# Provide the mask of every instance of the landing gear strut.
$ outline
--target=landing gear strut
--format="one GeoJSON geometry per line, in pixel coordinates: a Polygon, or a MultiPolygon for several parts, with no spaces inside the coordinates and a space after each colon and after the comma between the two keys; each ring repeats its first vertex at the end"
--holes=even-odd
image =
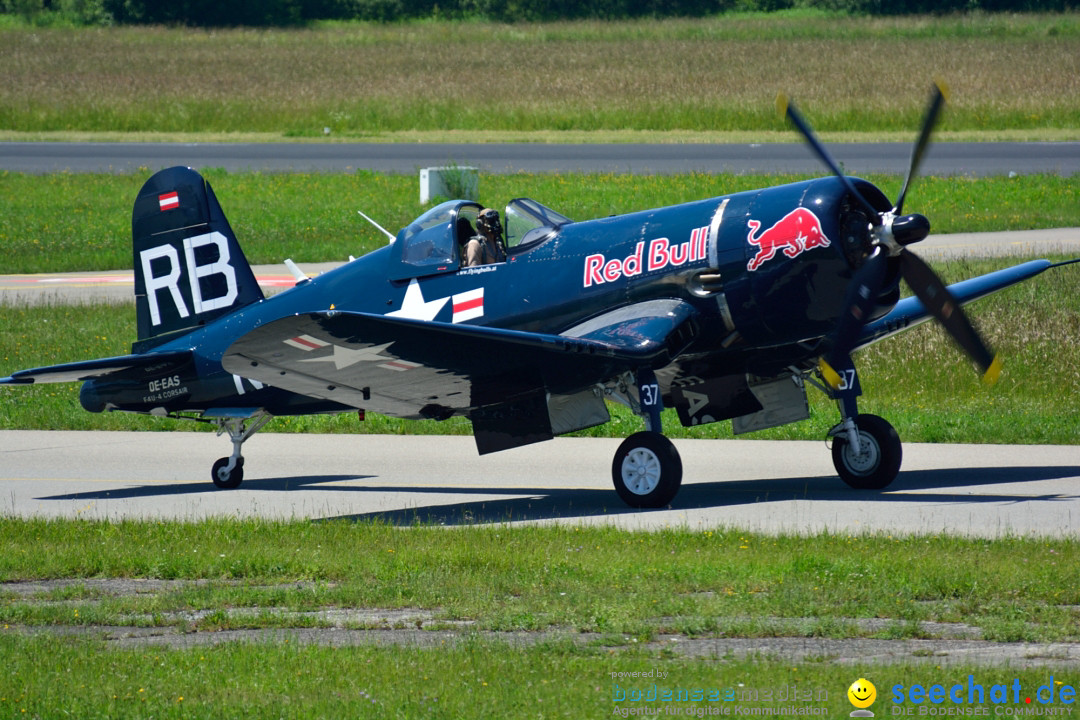
{"type": "Polygon", "coordinates": [[[268,414],[259,414],[248,418],[221,418],[215,420],[219,435],[227,432],[233,444],[233,451],[232,456],[221,458],[214,463],[211,474],[213,482],[220,489],[233,489],[238,487],[243,479],[244,458],[241,454],[241,445],[273,418],[268,414]]]}
{"type": "Polygon", "coordinates": [[[680,456],[671,441],[661,434],[661,421],[662,401],[658,384],[652,370],[642,370],[636,375],[640,402],[640,414],[644,416],[646,430],[629,436],[619,447],[612,464],[612,477],[617,494],[627,505],[637,508],[657,508],[665,506],[675,497],[681,485],[682,467],[680,456]]]}

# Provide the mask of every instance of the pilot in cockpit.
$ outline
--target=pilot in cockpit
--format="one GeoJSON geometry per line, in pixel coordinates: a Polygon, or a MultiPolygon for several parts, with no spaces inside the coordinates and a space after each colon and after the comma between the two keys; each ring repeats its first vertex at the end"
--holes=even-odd
{"type": "Polygon", "coordinates": [[[505,262],[506,254],[502,241],[502,229],[499,214],[496,210],[489,208],[482,209],[477,218],[477,225],[478,233],[468,240],[465,246],[465,257],[463,265],[467,267],[496,263],[505,262]]]}

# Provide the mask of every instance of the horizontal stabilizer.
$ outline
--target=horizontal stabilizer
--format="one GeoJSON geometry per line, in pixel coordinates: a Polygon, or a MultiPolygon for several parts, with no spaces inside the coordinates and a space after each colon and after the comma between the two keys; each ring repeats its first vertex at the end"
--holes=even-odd
{"type": "Polygon", "coordinates": [[[172,366],[190,359],[192,353],[186,350],[178,352],[138,354],[56,365],[19,371],[6,378],[0,378],[0,385],[22,385],[48,383],[77,382],[102,377],[134,368],[150,368],[158,365],[165,366],[172,366]]]}

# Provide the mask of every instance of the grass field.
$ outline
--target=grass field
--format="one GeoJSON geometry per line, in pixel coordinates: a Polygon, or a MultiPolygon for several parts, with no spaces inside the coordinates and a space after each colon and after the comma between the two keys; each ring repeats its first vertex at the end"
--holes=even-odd
{"type": "Polygon", "coordinates": [[[1080,625],[1073,621],[1080,602],[1080,547],[1075,540],[1005,538],[1000,540],[860,535],[769,536],[721,528],[703,531],[674,528],[651,534],[604,527],[446,528],[417,526],[407,533],[390,524],[219,519],[195,523],[0,519],[0,578],[4,581],[61,578],[145,578],[213,581],[208,585],[178,585],[175,590],[112,599],[91,589],[59,588],[37,598],[32,609],[0,586],[0,622],[37,625],[122,624],[178,626],[207,631],[276,625],[272,617],[184,619],[174,613],[201,609],[279,607],[297,611],[329,607],[412,608],[434,612],[432,624],[468,621],[473,629],[498,631],[558,629],[571,632],[617,633],[646,640],[656,633],[717,634],[739,627],[738,635],[759,636],[775,633],[762,619],[815,619],[806,630],[785,629],[784,633],[873,636],[879,632],[834,626],[846,618],[889,618],[896,621],[882,636],[913,636],[908,621],[970,622],[992,641],[1080,641],[1080,625]]]}
{"type": "MultiPolygon", "coordinates": [[[[252,264],[277,264],[290,257],[298,262],[325,262],[359,256],[386,243],[386,238],[355,213],[362,210],[395,232],[427,209],[418,204],[416,176],[380,174],[234,173],[202,167],[252,264]]],[[[130,212],[136,194],[151,173],[30,175],[0,171],[0,265],[7,274],[132,268],[130,212]]],[[[512,197],[531,197],[575,220],[585,220],[801,180],[812,176],[794,175],[736,176],[698,173],[649,176],[605,174],[522,174],[481,176],[479,200],[500,208],[512,197]]],[[[1080,206],[1075,179],[1051,175],[1009,177],[924,177],[914,184],[906,206],[929,217],[936,233],[972,232],[1080,226],[1080,206]]],[[[903,178],[875,175],[866,177],[895,197],[903,178]]]]}
{"type": "MultiPolygon", "coordinates": [[[[89,579],[27,594],[0,587],[0,645],[7,660],[0,682],[0,712],[10,716],[149,717],[278,717],[597,717],[613,715],[618,689],[660,687],[809,688],[824,690],[828,718],[851,711],[844,692],[858,676],[877,682],[881,713],[893,684],[964,682],[971,673],[986,687],[1019,679],[1029,694],[1046,682],[1075,686],[1071,672],[953,664],[928,648],[948,648],[952,632],[1000,643],[1077,641],[1078,545],[1072,540],[970,540],[942,537],[763,536],[733,530],[633,532],[604,528],[396,528],[375,524],[216,520],[198,523],[48,521],[0,519],[0,580],[89,579]],[[944,641],[927,643],[923,662],[844,664],[840,656],[751,657],[722,654],[689,655],[679,648],[702,638],[729,636],[944,641]],[[426,619],[393,625],[352,621],[340,633],[374,627],[371,641],[341,648],[299,641],[293,630],[336,626],[326,613],[345,608],[404,610],[426,619]],[[134,627],[187,636],[187,643],[119,642],[100,639],[109,629],[134,627]],[[216,644],[215,634],[275,628],[291,641],[216,644]],[[115,594],[94,578],[160,578],[159,590],[115,594]],[[613,680],[612,673],[651,670],[667,672],[664,680],[613,680]],[[374,642],[416,627],[409,643],[374,642]]],[[[685,708],[723,708],[722,702],[685,702],[685,708]]],[[[760,699],[742,707],[774,707],[760,699]]]]}
{"type": "Polygon", "coordinates": [[[931,78],[941,75],[952,89],[952,101],[943,132],[1012,132],[1014,139],[1062,139],[1061,130],[1080,128],[1080,15],[973,15],[927,18],[854,18],[806,11],[765,15],[727,15],[689,20],[504,25],[484,23],[343,24],[298,31],[117,28],[78,30],[0,27],[0,61],[6,81],[0,85],[0,131],[19,133],[263,133],[284,137],[384,138],[405,132],[535,133],[645,131],[744,132],[790,136],[772,104],[779,90],[789,93],[822,132],[912,132],[917,128],[931,78]]]}
{"type": "MultiPolygon", "coordinates": [[[[845,694],[855,679],[866,678],[877,684],[878,700],[872,709],[880,717],[889,711],[948,710],[992,714],[996,711],[1024,712],[1040,687],[1075,690],[1074,674],[1044,667],[1013,668],[965,663],[945,666],[931,657],[924,663],[840,663],[824,655],[795,663],[772,659],[723,656],[707,658],[671,658],[651,649],[583,648],[563,640],[529,645],[477,638],[438,648],[387,647],[376,644],[342,647],[288,643],[220,643],[192,649],[111,647],[102,641],[73,638],[25,637],[9,634],[0,638],[10,684],[0,680],[0,711],[14,718],[78,717],[83,719],[302,718],[333,720],[340,718],[539,718],[587,718],[630,717],[633,709],[687,717],[764,714],[783,709],[819,709],[820,717],[845,718],[854,709],[845,694]],[[969,676],[988,695],[995,686],[1010,688],[1006,703],[940,707],[892,703],[892,689],[960,685],[966,694],[969,676]],[[676,703],[617,701],[619,691],[647,698],[653,689],[683,692],[687,699],[676,703]],[[612,673],[665,673],[662,679],[643,678],[615,681],[612,673]],[[811,694],[817,701],[779,701],[794,689],[811,694]],[[698,688],[703,696],[732,697],[730,701],[689,700],[698,688]],[[1014,686],[1026,694],[1011,702],[1014,686]]],[[[1074,703],[1062,703],[1056,694],[1054,703],[1034,707],[1067,716],[1074,703]]]]}

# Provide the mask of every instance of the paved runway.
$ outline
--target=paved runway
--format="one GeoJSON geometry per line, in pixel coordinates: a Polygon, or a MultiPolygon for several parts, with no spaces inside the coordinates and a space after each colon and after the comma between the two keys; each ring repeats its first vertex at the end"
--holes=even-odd
{"type": "MultiPolygon", "coordinates": [[[[588,144],[544,143],[340,143],[336,142],[276,143],[28,143],[0,142],[0,170],[33,173],[74,172],[134,172],[143,167],[152,171],[176,165],[244,171],[352,172],[361,169],[392,173],[416,173],[419,168],[448,165],[477,167],[485,173],[562,172],[659,174],[693,172],[745,174],[760,173],[824,173],[823,165],[803,143],[685,144],[592,143],[588,144]]],[[[956,175],[974,176],[1045,173],[1069,176],[1080,173],[1080,142],[1032,143],[1008,142],[980,143],[939,142],[930,146],[921,169],[923,175],[947,176],[956,175]]],[[[829,150],[849,174],[907,173],[912,143],[829,143],[829,150]]]]}
{"type": "Polygon", "coordinates": [[[853,491],[836,478],[825,443],[737,440],[676,440],[685,465],[684,485],[670,509],[637,512],[627,509],[614,493],[609,466],[619,441],[566,438],[480,457],[470,437],[431,437],[258,434],[245,445],[245,482],[237,491],[216,490],[208,478],[212,462],[230,449],[227,441],[208,433],[37,432],[0,431],[0,513],[17,516],[198,519],[210,516],[290,518],[379,518],[388,523],[409,525],[417,521],[441,524],[547,522],[614,525],[632,529],[736,527],[772,533],[836,532],[927,533],[949,532],[988,537],[1005,535],[1080,536],[1080,446],[988,446],[908,444],[900,477],[885,491],[853,491]]]}

